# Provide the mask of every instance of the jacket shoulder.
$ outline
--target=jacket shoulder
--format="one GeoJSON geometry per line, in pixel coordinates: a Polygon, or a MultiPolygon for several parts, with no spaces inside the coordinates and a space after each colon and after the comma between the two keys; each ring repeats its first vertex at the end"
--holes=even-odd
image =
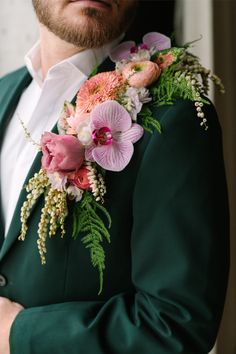
{"type": "Polygon", "coordinates": [[[1,89],[4,88],[5,85],[8,86],[14,85],[19,80],[25,76],[28,72],[26,68],[27,67],[22,67],[5,75],[0,78],[0,85],[1,89]]]}
{"type": "MultiPolygon", "coordinates": [[[[153,117],[160,122],[162,128],[166,131],[178,129],[190,129],[196,131],[196,129],[200,131],[204,130],[204,126],[201,126],[202,118],[198,116],[197,108],[194,102],[190,100],[180,99],[171,104],[159,107],[155,107],[152,109],[153,117]]],[[[220,129],[219,119],[214,105],[209,99],[204,97],[205,102],[203,106],[201,111],[204,115],[204,119],[206,119],[206,126],[209,128],[215,128],[220,129]]]]}
{"type": "Polygon", "coordinates": [[[32,79],[31,76],[25,66],[21,68],[8,74],[4,76],[0,79],[0,105],[3,106],[7,105],[9,101],[13,96],[17,96],[18,98],[18,93],[21,93],[25,87],[29,84],[32,79]]]}

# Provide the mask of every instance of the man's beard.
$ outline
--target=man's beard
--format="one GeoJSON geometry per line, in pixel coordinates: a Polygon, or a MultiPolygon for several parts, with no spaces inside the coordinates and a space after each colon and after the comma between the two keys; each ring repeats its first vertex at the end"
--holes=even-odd
{"type": "Polygon", "coordinates": [[[46,26],[50,31],[63,40],[76,46],[82,48],[97,48],[119,37],[124,32],[125,32],[131,23],[135,16],[137,2],[133,3],[127,8],[125,10],[120,19],[115,24],[113,20],[106,19],[104,22],[104,14],[97,9],[89,7],[81,10],[81,16],[86,16],[88,22],[82,26],[76,23],[77,22],[72,23],[60,16],[56,16],[52,6],[50,6],[45,0],[32,0],[35,11],[38,18],[39,22],[46,26]]]}

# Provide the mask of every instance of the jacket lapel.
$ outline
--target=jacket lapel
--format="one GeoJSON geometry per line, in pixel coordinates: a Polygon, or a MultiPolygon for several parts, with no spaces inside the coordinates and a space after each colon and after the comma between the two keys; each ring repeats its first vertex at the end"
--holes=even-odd
{"type": "MultiPolygon", "coordinates": [[[[5,129],[15,109],[23,91],[27,87],[31,81],[31,77],[26,69],[27,68],[22,68],[14,73],[2,79],[1,84],[3,88],[0,93],[0,148],[3,141],[3,137],[5,129]]],[[[2,212],[2,207],[0,213],[0,249],[4,239],[4,228],[2,212]]]]}
{"type": "Polygon", "coordinates": [[[15,73],[10,76],[9,79],[3,77],[1,84],[5,86],[0,95],[0,141],[2,144],[3,136],[6,127],[14,112],[18,102],[24,89],[28,86],[32,79],[26,68],[22,68],[15,73]],[[4,81],[7,83],[4,85],[4,81]]]}
{"type": "MultiPolygon", "coordinates": [[[[4,257],[18,237],[20,233],[21,226],[20,215],[22,205],[26,199],[27,192],[22,188],[15,210],[10,227],[9,228],[6,238],[3,243],[2,247],[0,251],[0,261],[4,257]]],[[[12,100],[8,106],[8,110],[6,110],[6,113],[2,114],[2,120],[5,128],[7,124],[9,117],[13,112],[24,88],[29,84],[30,80],[26,80],[24,75],[24,86],[22,80],[20,86],[14,91],[17,98],[12,96],[12,100]],[[13,103],[13,98],[14,100],[14,106],[13,103]]],[[[29,171],[24,184],[26,184],[31,177],[40,170],[41,166],[41,159],[42,155],[40,151],[36,157],[29,171]]],[[[108,57],[98,68],[98,72],[109,71],[114,70],[114,62],[113,64],[108,57]]],[[[51,132],[57,133],[57,127],[55,126],[51,132]]],[[[76,95],[72,101],[75,104],[76,95]]],[[[32,209],[33,210],[37,205],[37,201],[32,209]]],[[[0,247],[1,245],[1,239],[0,241],[0,247]]]]}
{"type": "MultiPolygon", "coordinates": [[[[17,238],[19,235],[21,227],[20,215],[21,207],[23,203],[26,199],[27,194],[25,189],[23,188],[21,191],[15,210],[12,219],[10,226],[5,239],[3,243],[2,247],[0,251],[0,261],[8,251],[13,243],[17,238]]],[[[26,180],[28,181],[30,177],[32,177],[34,173],[38,172],[40,168],[41,164],[41,153],[38,153],[28,173],[26,180]]]]}

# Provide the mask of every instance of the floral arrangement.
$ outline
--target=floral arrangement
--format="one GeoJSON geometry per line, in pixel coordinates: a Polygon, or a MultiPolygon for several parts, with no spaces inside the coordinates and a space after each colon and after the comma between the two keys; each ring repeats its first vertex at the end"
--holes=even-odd
{"type": "Polygon", "coordinates": [[[84,83],[77,94],[75,105],[65,101],[62,113],[58,121],[58,135],[48,131],[42,135],[40,146],[42,153],[42,168],[29,181],[26,187],[27,199],[24,203],[21,210],[21,219],[22,227],[19,239],[24,240],[27,233],[27,223],[31,209],[40,196],[44,195],[45,201],[38,227],[38,238],[37,242],[42,264],[46,264],[46,241],[48,236],[53,237],[59,229],[62,238],[65,233],[65,221],[68,214],[68,200],[74,200],[73,213],[73,238],[82,233],[81,241],[89,251],[92,264],[99,272],[100,280],[99,295],[102,291],[103,283],[103,274],[105,267],[105,253],[102,246],[103,238],[110,242],[109,229],[111,225],[111,218],[103,204],[106,191],[105,180],[105,171],[122,171],[129,163],[134,152],[134,144],[141,139],[145,130],[152,133],[154,129],[161,133],[160,123],[152,115],[152,106],[159,106],[174,103],[178,98],[188,99],[195,102],[197,116],[200,120],[200,124],[207,130],[207,122],[203,110],[203,105],[209,103],[202,96],[208,92],[210,79],[223,89],[220,79],[201,66],[197,57],[188,52],[188,46],[179,48],[171,46],[171,42],[169,38],[159,33],[153,32],[145,35],[141,44],[137,46],[135,42],[130,41],[122,43],[111,52],[111,59],[115,64],[114,71],[95,74],[84,83]]]}

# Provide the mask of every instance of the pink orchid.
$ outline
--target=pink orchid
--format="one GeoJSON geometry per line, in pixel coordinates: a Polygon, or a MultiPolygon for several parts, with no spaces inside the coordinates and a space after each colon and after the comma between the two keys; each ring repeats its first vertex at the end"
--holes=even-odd
{"type": "Polygon", "coordinates": [[[93,139],[94,143],[86,150],[86,159],[97,163],[104,169],[112,171],[121,171],[127,166],[130,161],[134,151],[133,143],[137,142],[143,136],[143,129],[140,125],[135,123],[133,124],[130,116],[126,110],[118,102],[111,100],[112,101],[107,101],[95,107],[91,113],[91,129],[93,133],[93,139]]]}
{"type": "Polygon", "coordinates": [[[150,49],[151,47],[155,47],[157,51],[160,51],[171,48],[171,42],[170,38],[160,33],[156,32],[150,32],[143,36],[143,43],[150,49]]]}
{"type": "Polygon", "coordinates": [[[143,36],[143,43],[142,43],[137,47],[135,42],[131,41],[127,41],[122,43],[112,50],[110,57],[113,62],[118,62],[120,61],[129,59],[130,57],[133,53],[137,53],[139,49],[145,50],[149,50],[153,47],[155,47],[156,51],[160,51],[171,48],[171,42],[170,38],[160,33],[156,32],[150,32],[143,36]]]}

